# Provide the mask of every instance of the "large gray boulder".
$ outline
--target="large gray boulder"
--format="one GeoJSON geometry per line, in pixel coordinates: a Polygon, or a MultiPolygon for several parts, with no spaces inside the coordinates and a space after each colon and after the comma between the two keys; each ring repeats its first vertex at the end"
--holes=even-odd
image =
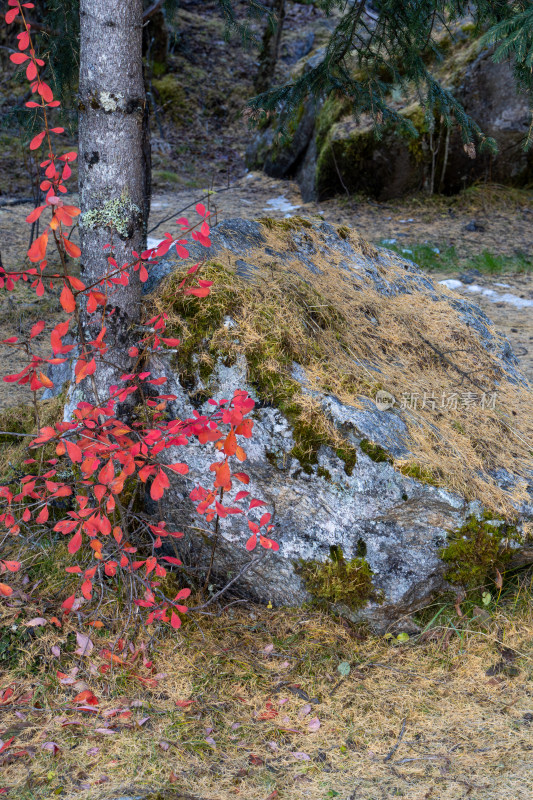
{"type": "Polygon", "coordinates": [[[492,51],[485,50],[467,67],[464,78],[456,89],[456,95],[468,114],[477,122],[486,135],[492,137],[498,145],[497,155],[479,154],[474,160],[467,156],[458,135],[454,136],[450,148],[442,187],[448,194],[457,191],[478,180],[488,180],[506,185],[527,186],[533,182],[533,152],[524,150],[524,144],[531,122],[531,107],[526,94],[517,92],[515,80],[511,65],[507,62],[495,64],[492,58],[492,51]]]}
{"type": "MultiPolygon", "coordinates": [[[[221,223],[214,231],[208,273],[216,282],[211,298],[176,301],[174,263],[163,262],[149,287],[167,308],[183,341],[183,355],[174,362],[155,358],[151,370],[169,378],[166,390],[177,395],[170,412],[181,417],[208,410],[207,397],[231,397],[236,388],[246,389],[256,400],[253,439],[244,441],[252,496],[264,499],[273,511],[279,553],[267,553],[256,563],[244,548],[248,527],[236,516],[221,520],[214,571],[221,583],[242,573],[232,588],[245,595],[277,605],[317,601],[356,620],[367,620],[377,630],[411,625],[409,615],[452,584],[475,585],[489,579],[492,571],[517,562],[527,545],[527,524],[533,517],[532,471],[528,443],[531,439],[531,395],[509,346],[480,309],[433,282],[412,263],[386,250],[373,248],[347,229],[301,220],[251,222],[237,219],[221,223]]],[[[163,500],[162,513],[188,535],[179,543],[182,560],[198,569],[209,565],[214,534],[194,510],[188,495],[193,484],[209,485],[209,466],[216,455],[211,447],[195,444],[186,450],[190,476],[175,481],[163,500]]],[[[183,452],[168,452],[169,462],[183,460],[183,452]]]]}
{"type": "Polygon", "coordinates": [[[486,180],[519,187],[530,185],[533,180],[533,150],[524,151],[523,147],[531,122],[531,111],[527,95],[517,91],[511,63],[494,63],[491,50],[481,50],[478,41],[470,41],[459,31],[457,44],[450,47],[442,64],[435,66],[437,75],[445,87],[450,89],[487,137],[494,139],[498,148],[497,154],[479,151],[479,142],[474,159],[470,148],[467,153],[458,130],[451,132],[437,119],[430,124],[421,105],[413,96],[405,102],[391,99],[392,106],[414,125],[419,137],[413,138],[392,127],[382,132],[381,138],[376,138],[372,120],[366,114],[355,120],[351,114],[349,103],[330,98],[324,103],[306,106],[306,113],[292,123],[292,128],[282,146],[274,142],[272,130],[268,127],[249,146],[249,165],[253,168],[262,168],[270,175],[277,177],[297,177],[304,200],[323,199],[338,194],[359,192],[382,201],[420,191],[454,193],[479,180],[486,180]]]}

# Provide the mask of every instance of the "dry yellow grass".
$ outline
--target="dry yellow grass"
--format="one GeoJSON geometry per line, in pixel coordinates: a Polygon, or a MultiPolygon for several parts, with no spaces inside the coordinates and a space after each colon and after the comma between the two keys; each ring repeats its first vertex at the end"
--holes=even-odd
{"type": "MultiPolygon", "coordinates": [[[[223,250],[205,270],[215,284],[205,312],[196,299],[176,300],[176,286],[182,276],[174,274],[155,297],[155,310],[170,314],[170,324],[180,332],[185,350],[194,348],[197,364],[208,371],[220,354],[228,358],[245,355],[252,383],[260,386],[264,401],[291,406],[294,418],[321,433],[323,441],[338,446],[331,424],[290,375],[294,361],[304,369],[309,388],[334,395],[347,404],[360,405],[362,396],[373,399],[380,388],[393,394],[399,406],[408,394],[409,409],[405,417],[409,430],[408,445],[417,473],[431,476],[431,481],[482,502],[496,512],[514,517],[513,503],[527,498],[527,474],[531,467],[531,441],[533,437],[533,410],[529,388],[517,384],[449,302],[450,291],[436,284],[434,303],[420,293],[400,293],[390,297],[379,292],[362,267],[351,275],[338,266],[344,257],[341,251],[324,253],[317,232],[307,220],[293,219],[289,221],[262,220],[266,246],[249,251],[245,258],[258,269],[249,282],[236,275],[238,256],[223,250]],[[267,252],[308,250],[322,274],[313,275],[299,258],[285,263],[267,252]],[[504,468],[519,478],[510,493],[501,489],[492,476],[494,470],[504,468]],[[455,399],[456,407],[442,406],[442,397],[455,399]],[[233,328],[224,324],[227,313],[235,320],[233,328]]],[[[338,231],[363,258],[370,258],[384,279],[401,286],[406,276],[404,261],[393,253],[377,250],[356,234],[343,227],[338,231]]],[[[492,328],[494,347],[504,339],[492,328]]],[[[397,461],[395,467],[405,469],[407,464],[397,461]]]]}
{"type": "MultiPolygon", "coordinates": [[[[20,661],[1,674],[0,689],[13,688],[14,693],[0,709],[0,738],[15,741],[0,757],[1,786],[9,789],[8,798],[43,800],[58,796],[91,800],[123,796],[205,800],[267,800],[325,800],[329,798],[368,800],[395,797],[443,800],[525,800],[531,796],[533,739],[532,730],[533,624],[532,601],[515,597],[495,605],[482,623],[450,616],[447,624],[429,629],[418,641],[404,644],[372,637],[326,615],[306,610],[272,610],[239,603],[221,614],[188,619],[180,632],[154,631],[152,657],[156,680],[152,688],[138,680],[151,675],[138,658],[132,669],[119,666],[103,676],[98,669],[105,661],[98,652],[115,640],[115,636],[70,622],[58,632],[49,625],[25,649],[20,661]],[[71,641],[79,630],[90,635],[95,647],[89,658],[73,655],[71,641]],[[88,686],[100,701],[93,711],[76,711],[73,696],[88,686]],[[75,686],[60,686],[55,670],[66,672],[78,665],[75,686]],[[350,662],[350,675],[343,677],[337,669],[342,662],[350,662]],[[56,755],[42,746],[52,741],[61,749],[56,755]],[[61,646],[61,659],[54,658],[51,647],[61,646]]],[[[2,616],[5,627],[22,623],[13,609],[2,616]]],[[[31,605],[24,607],[24,618],[43,611],[31,605]]],[[[522,591],[531,589],[531,578],[523,578],[522,591]]]]}

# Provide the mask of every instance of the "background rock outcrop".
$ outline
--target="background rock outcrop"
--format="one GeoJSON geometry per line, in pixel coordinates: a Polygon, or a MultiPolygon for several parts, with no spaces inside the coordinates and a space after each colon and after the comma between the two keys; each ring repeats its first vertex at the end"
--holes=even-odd
{"type": "MultiPolygon", "coordinates": [[[[168,390],[178,396],[170,411],[181,417],[203,407],[208,397],[229,397],[237,387],[248,390],[256,400],[254,436],[246,445],[250,491],[271,505],[280,551],[253,562],[244,547],[246,536],[238,517],[222,519],[215,561],[217,575],[223,580],[245,570],[233,588],[267,602],[297,604],[313,599],[382,630],[420,607],[431,595],[453,584],[478,585],[519,557],[533,514],[531,457],[528,448],[532,430],[530,390],[519,373],[509,345],[479,309],[432,282],[409,261],[370,245],[348,230],[299,219],[266,221],[228,220],[214,229],[211,257],[203,272],[216,282],[209,301],[180,297],[174,286],[181,277],[172,261],[163,262],[152,275],[150,302],[169,313],[169,325],[183,340],[175,362],[155,360],[151,369],[168,377],[168,390]]],[[[163,514],[188,534],[179,544],[184,562],[201,568],[209,563],[213,541],[209,526],[200,525],[188,496],[192,484],[205,480],[214,450],[197,444],[188,451],[189,477],[175,481],[163,502],[163,514]]],[[[169,453],[170,461],[180,460],[180,453],[169,453]]]]}
{"type": "Polygon", "coordinates": [[[529,186],[533,180],[533,152],[524,150],[523,146],[531,121],[531,111],[527,96],[517,91],[511,65],[507,62],[494,64],[491,50],[481,49],[478,41],[469,38],[468,25],[465,32],[460,30],[455,33],[453,43],[444,39],[444,60],[434,68],[444,86],[450,89],[487,137],[494,139],[498,147],[498,153],[477,152],[474,159],[466,151],[459,133],[446,128],[439,119],[429,121],[415,96],[390,101],[401,115],[412,123],[418,134],[417,139],[391,128],[384,131],[380,139],[376,138],[370,117],[353,118],[348,103],[341,98],[330,97],[324,102],[304,105],[282,141],[274,136],[274,126],[262,131],[248,147],[247,161],[250,168],[260,168],[273,177],[297,178],[304,200],[323,199],[339,194],[360,192],[381,201],[419,191],[453,194],[479,180],[491,181],[514,186],[529,186]]]}

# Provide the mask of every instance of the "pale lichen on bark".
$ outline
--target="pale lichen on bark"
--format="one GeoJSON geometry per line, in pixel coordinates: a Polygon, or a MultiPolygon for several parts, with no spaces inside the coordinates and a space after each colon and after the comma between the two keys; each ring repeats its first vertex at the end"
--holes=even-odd
{"type": "Polygon", "coordinates": [[[142,212],[138,205],[133,202],[126,192],[123,192],[121,196],[105,202],[100,206],[95,207],[84,212],[80,218],[80,226],[87,229],[106,228],[116,231],[121,238],[129,238],[132,225],[138,220],[142,212]]]}

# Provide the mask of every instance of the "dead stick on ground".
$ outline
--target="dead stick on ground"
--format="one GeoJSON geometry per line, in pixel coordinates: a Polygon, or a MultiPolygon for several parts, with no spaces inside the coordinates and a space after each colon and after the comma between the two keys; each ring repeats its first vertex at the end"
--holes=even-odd
{"type": "Polygon", "coordinates": [[[383,761],[386,762],[390,760],[393,756],[397,750],[401,742],[405,732],[406,728],[407,718],[404,718],[402,722],[400,733],[398,739],[396,743],[390,751],[384,758],[383,761]]]}

